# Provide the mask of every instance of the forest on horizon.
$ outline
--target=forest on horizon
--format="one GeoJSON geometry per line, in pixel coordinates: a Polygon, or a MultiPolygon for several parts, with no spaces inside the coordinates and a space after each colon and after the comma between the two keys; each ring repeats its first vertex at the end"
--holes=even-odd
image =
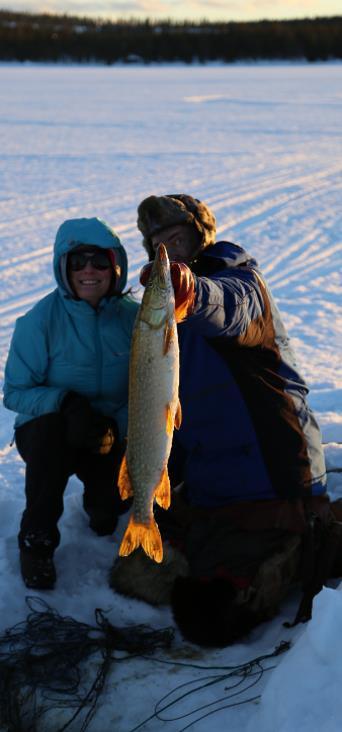
{"type": "Polygon", "coordinates": [[[166,62],[201,63],[216,62],[231,63],[244,60],[306,60],[310,62],[337,60],[342,58],[342,16],[309,18],[290,20],[264,20],[252,22],[210,22],[134,20],[96,20],[86,17],[51,14],[37,14],[0,10],[0,61],[72,62],[83,63],[95,62],[107,64],[122,63],[159,63],[166,62]]]}

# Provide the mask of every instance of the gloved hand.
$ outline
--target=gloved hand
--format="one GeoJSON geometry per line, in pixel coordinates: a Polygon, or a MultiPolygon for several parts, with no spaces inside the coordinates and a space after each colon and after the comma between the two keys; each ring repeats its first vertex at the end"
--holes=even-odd
{"type": "Polygon", "coordinates": [[[94,412],[91,426],[86,439],[86,445],[92,452],[104,455],[109,453],[113,446],[118,436],[117,428],[114,420],[103,415],[94,412]]]}
{"type": "Polygon", "coordinates": [[[73,447],[77,449],[88,449],[94,453],[105,454],[109,453],[117,437],[117,428],[114,420],[98,413],[92,408],[87,398],[73,391],[67,393],[62,403],[60,410],[65,419],[66,425],[66,438],[68,443],[73,447]]]}
{"type": "MultiPolygon", "coordinates": [[[[195,284],[194,277],[189,267],[184,263],[170,261],[171,278],[175,296],[175,311],[177,324],[185,319],[192,311],[195,298],[195,284]]],[[[143,286],[147,284],[153,264],[153,262],[150,262],[142,268],[140,275],[140,281],[143,286]]]]}

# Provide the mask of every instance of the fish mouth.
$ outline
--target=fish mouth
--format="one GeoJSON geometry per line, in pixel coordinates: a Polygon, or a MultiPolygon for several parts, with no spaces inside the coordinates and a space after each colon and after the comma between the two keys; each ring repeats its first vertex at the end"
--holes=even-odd
{"type": "Polygon", "coordinates": [[[164,244],[162,243],[160,243],[157,249],[157,252],[156,257],[162,262],[168,262],[168,256],[166,248],[164,244]]]}
{"type": "Polygon", "coordinates": [[[147,282],[140,309],[140,320],[146,322],[153,329],[159,329],[163,327],[170,313],[170,303],[174,302],[169,259],[165,245],[162,242],[158,247],[148,282],[147,282]]]}
{"type": "Polygon", "coordinates": [[[153,272],[158,278],[158,283],[160,287],[166,287],[168,283],[170,269],[170,265],[166,247],[163,243],[160,243],[157,249],[156,254],[154,261],[153,272]]]}

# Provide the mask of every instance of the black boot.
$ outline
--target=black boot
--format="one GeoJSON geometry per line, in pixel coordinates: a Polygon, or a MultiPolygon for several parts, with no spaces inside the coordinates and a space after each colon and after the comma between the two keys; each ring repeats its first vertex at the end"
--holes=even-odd
{"type": "Polygon", "coordinates": [[[54,541],[46,532],[42,531],[32,532],[20,536],[19,544],[20,554],[20,567],[23,580],[26,586],[31,589],[52,589],[56,581],[56,572],[53,560],[54,541]]]}
{"type": "Polygon", "coordinates": [[[52,556],[36,556],[32,551],[20,550],[20,565],[22,577],[25,584],[29,589],[36,589],[40,590],[53,589],[56,581],[56,572],[52,556]]]}

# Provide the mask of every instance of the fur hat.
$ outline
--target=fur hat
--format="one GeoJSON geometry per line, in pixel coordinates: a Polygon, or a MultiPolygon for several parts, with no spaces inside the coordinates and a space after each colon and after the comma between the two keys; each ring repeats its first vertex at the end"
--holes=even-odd
{"type": "Polygon", "coordinates": [[[148,254],[150,260],[154,258],[154,252],[151,241],[151,236],[156,233],[165,228],[179,224],[191,224],[195,226],[201,237],[201,250],[215,243],[216,225],[216,220],[214,215],[206,204],[197,199],[185,194],[170,194],[161,196],[150,196],[142,201],[138,208],[138,214],[137,225],[143,236],[143,244],[148,254]]]}

